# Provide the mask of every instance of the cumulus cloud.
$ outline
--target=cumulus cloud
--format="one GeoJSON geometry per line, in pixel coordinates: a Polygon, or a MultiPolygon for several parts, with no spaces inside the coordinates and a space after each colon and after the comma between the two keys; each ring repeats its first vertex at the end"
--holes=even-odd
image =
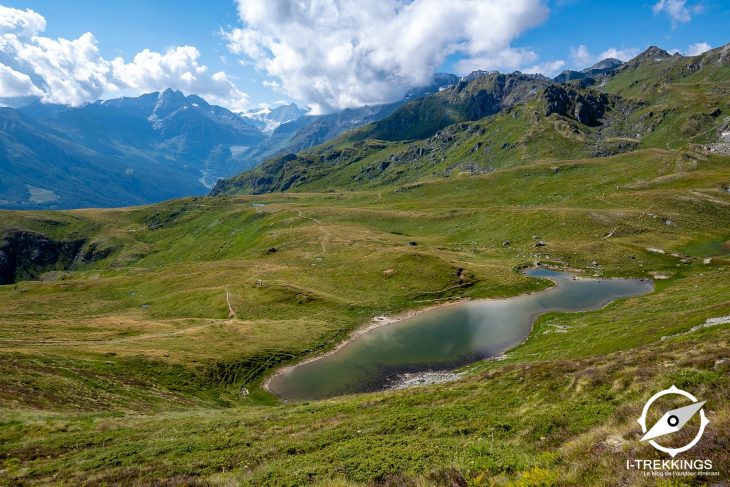
{"type": "Polygon", "coordinates": [[[594,55],[590,53],[589,49],[584,45],[578,45],[580,46],[571,48],[570,52],[570,56],[574,66],[585,67],[589,66],[595,62],[594,55]]]}
{"type": "Polygon", "coordinates": [[[203,96],[210,102],[226,106],[233,109],[243,109],[249,104],[247,95],[239,90],[228,76],[222,71],[209,74],[207,66],[199,64],[200,53],[197,48],[190,46],[182,46],[169,49],[163,54],[146,49],[135,55],[131,63],[127,63],[121,58],[116,58],[111,61],[113,79],[122,81],[125,86],[138,92],[153,91],[168,87],[203,96]]]}
{"type": "Polygon", "coordinates": [[[101,56],[96,38],[90,33],[85,33],[75,40],[47,38],[41,35],[47,24],[43,16],[31,10],[21,10],[0,6],[0,87],[4,97],[38,96],[43,102],[67,104],[75,106],[104,97],[120,94],[137,94],[169,88],[196,93],[214,102],[237,110],[248,105],[248,98],[224,72],[209,73],[208,68],[199,62],[200,52],[193,46],[172,47],[164,53],[145,50],[139,53],[129,63],[120,57],[108,61],[101,56]]]}
{"type": "Polygon", "coordinates": [[[29,76],[14,70],[0,62],[0,91],[2,98],[8,98],[26,96],[41,96],[43,92],[34,86],[29,76]]]}
{"type": "Polygon", "coordinates": [[[565,61],[561,60],[555,60],[537,64],[523,69],[521,70],[528,74],[542,74],[549,77],[553,77],[560,73],[566,65],[565,61]]]}
{"type": "Polygon", "coordinates": [[[701,54],[713,48],[711,45],[705,42],[699,42],[701,43],[690,44],[686,52],[686,55],[691,56],[696,56],[701,54]]]}
{"type": "Polygon", "coordinates": [[[573,68],[578,69],[584,69],[606,58],[614,58],[625,62],[633,58],[640,53],[640,49],[636,48],[617,49],[612,47],[605,50],[596,56],[584,45],[579,46],[571,48],[570,53],[573,68]]]}
{"type": "Polygon", "coordinates": [[[21,35],[28,37],[45,30],[46,22],[44,17],[31,9],[21,10],[10,8],[0,5],[0,35],[9,34],[21,35]]]}
{"type": "Polygon", "coordinates": [[[224,33],[230,52],[241,56],[281,84],[281,90],[293,98],[306,101],[319,113],[347,107],[391,101],[400,97],[408,88],[429,83],[433,73],[452,54],[464,58],[455,67],[462,73],[475,69],[516,69],[536,62],[537,54],[529,50],[512,48],[511,42],[523,32],[545,21],[550,11],[541,0],[452,0],[446,5],[440,0],[314,0],[293,2],[286,0],[238,0],[239,15],[244,25],[224,33]]]}
{"type": "Polygon", "coordinates": [[[637,56],[642,50],[638,48],[629,48],[623,49],[609,48],[601,53],[596,61],[608,58],[613,58],[618,59],[625,62],[637,56]]]}
{"type": "Polygon", "coordinates": [[[654,14],[665,13],[671,20],[672,28],[676,28],[681,23],[686,23],[690,21],[692,17],[692,13],[698,13],[702,11],[702,6],[700,5],[688,6],[686,0],[659,0],[652,8],[654,14]]]}

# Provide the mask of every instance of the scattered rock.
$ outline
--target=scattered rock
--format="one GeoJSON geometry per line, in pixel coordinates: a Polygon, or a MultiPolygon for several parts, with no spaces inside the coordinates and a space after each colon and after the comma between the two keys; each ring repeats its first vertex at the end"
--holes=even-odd
{"type": "Polygon", "coordinates": [[[267,248],[266,254],[272,254],[277,252],[277,248],[273,247],[272,247],[268,249],[267,248]]]}
{"type": "Polygon", "coordinates": [[[240,392],[241,393],[239,393],[241,397],[246,397],[249,395],[249,391],[248,388],[244,387],[241,387],[240,392]]]}
{"type": "Polygon", "coordinates": [[[411,241],[410,243],[409,241],[409,245],[413,246],[417,246],[419,244],[415,241],[411,241]]]}
{"type": "Polygon", "coordinates": [[[669,338],[675,337],[695,332],[702,329],[725,324],[730,324],[730,314],[725,316],[712,318],[707,319],[704,323],[695,326],[691,328],[685,332],[667,336],[662,336],[659,340],[663,341],[669,338]]]}
{"type": "Polygon", "coordinates": [[[709,265],[710,263],[711,265],[712,259],[713,258],[707,258],[703,259],[703,264],[709,265]]]}
{"type": "Polygon", "coordinates": [[[466,273],[466,271],[462,268],[458,268],[456,273],[458,281],[462,284],[469,283],[470,283],[471,279],[470,278],[466,273]]]}
{"type": "Polygon", "coordinates": [[[621,435],[615,434],[606,438],[603,442],[604,445],[610,449],[615,453],[620,453],[623,449],[627,442],[621,435]]]}
{"type": "Polygon", "coordinates": [[[382,271],[383,276],[388,277],[392,276],[392,275],[396,274],[396,270],[392,268],[388,268],[382,271]]]}
{"type": "Polygon", "coordinates": [[[509,240],[504,240],[502,244],[504,246],[510,246],[511,244],[509,240]]]}
{"type": "Polygon", "coordinates": [[[543,247],[547,245],[543,240],[539,240],[539,241],[535,243],[535,247],[543,247]]]}
{"type": "Polygon", "coordinates": [[[560,324],[551,324],[553,323],[547,325],[550,327],[548,328],[544,331],[543,330],[543,334],[558,333],[567,333],[569,329],[570,328],[566,325],[560,324]]]}
{"type": "Polygon", "coordinates": [[[647,251],[653,253],[661,254],[665,254],[665,251],[661,249],[657,248],[653,248],[649,247],[650,248],[646,248],[647,251]]]}
{"type": "Polygon", "coordinates": [[[656,271],[653,271],[649,273],[655,280],[664,280],[668,279],[672,276],[668,274],[664,274],[656,271]]]}
{"type": "Polygon", "coordinates": [[[416,386],[428,385],[454,381],[461,378],[461,374],[448,371],[439,372],[427,371],[429,372],[411,373],[405,373],[400,375],[391,382],[387,388],[395,390],[408,388],[416,386]]]}

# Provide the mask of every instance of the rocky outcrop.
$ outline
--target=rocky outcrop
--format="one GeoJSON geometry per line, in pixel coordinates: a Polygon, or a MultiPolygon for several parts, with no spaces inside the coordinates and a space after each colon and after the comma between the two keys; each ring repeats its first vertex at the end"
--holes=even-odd
{"type": "Polygon", "coordinates": [[[64,270],[70,268],[79,255],[86,240],[57,241],[39,233],[22,230],[10,230],[0,242],[0,285],[13,283],[22,280],[34,279],[44,272],[52,270],[64,270]]]}
{"type": "Polygon", "coordinates": [[[631,67],[635,67],[642,63],[651,62],[661,62],[665,60],[673,57],[670,53],[656,46],[651,46],[625,64],[629,65],[631,67]]]}
{"type": "Polygon", "coordinates": [[[555,113],[575,119],[581,123],[588,126],[596,126],[601,124],[600,121],[609,107],[609,99],[606,94],[589,91],[580,91],[564,86],[551,85],[545,88],[544,95],[547,104],[545,116],[555,113]]]}

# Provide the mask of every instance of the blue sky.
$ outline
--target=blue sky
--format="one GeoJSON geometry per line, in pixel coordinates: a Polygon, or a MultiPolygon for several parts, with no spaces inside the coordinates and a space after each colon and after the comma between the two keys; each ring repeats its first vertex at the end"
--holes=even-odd
{"type": "MultiPolygon", "coordinates": [[[[162,54],[179,46],[193,46],[198,51],[185,57],[196,79],[173,87],[189,91],[196,89],[221,104],[241,108],[292,100],[325,111],[361,104],[389,101],[411,85],[421,83],[434,71],[463,72],[473,68],[540,70],[552,75],[565,68],[584,68],[610,49],[626,58],[653,44],[685,52],[729,43],[730,2],[717,0],[687,1],[674,0],[601,2],[585,0],[516,0],[501,2],[495,0],[409,1],[413,15],[394,15],[383,18],[383,40],[379,45],[369,29],[380,27],[378,6],[386,8],[400,0],[375,0],[346,8],[353,0],[318,0],[322,4],[336,4],[338,16],[331,25],[321,19],[329,15],[328,6],[293,12],[283,0],[240,0],[240,5],[232,0],[185,1],[179,0],[134,0],[101,2],[89,0],[0,0],[0,5],[20,10],[32,9],[45,19],[45,28],[36,34],[51,39],[79,39],[86,31],[93,34],[97,57],[92,59],[94,83],[80,80],[76,91],[50,94],[52,77],[65,78],[55,62],[51,74],[38,74],[37,59],[21,59],[17,51],[0,53],[0,62],[9,66],[8,91],[22,96],[22,89],[52,101],[74,104],[96,97],[104,97],[162,88],[157,84],[174,83],[189,68],[171,58],[152,59],[132,65],[135,55],[145,49],[162,54]],[[164,64],[165,75],[152,79],[144,74],[157,62],[164,64]],[[109,74],[112,59],[119,57],[128,65],[109,74]],[[285,49],[285,54],[270,53],[272,42],[285,49]],[[454,13],[441,20],[437,7],[454,13]],[[372,4],[373,11],[363,17],[360,11],[372,4]],[[434,34],[444,30],[453,30],[453,35],[434,34]],[[340,43],[349,47],[343,50],[332,49],[340,43]],[[358,44],[367,44],[367,49],[358,52],[358,44]],[[513,12],[502,13],[510,4],[513,12]],[[226,75],[212,78],[218,71],[226,75]]],[[[33,43],[30,32],[18,42],[33,43]]],[[[59,51],[51,49],[41,55],[50,56],[59,51]]]]}

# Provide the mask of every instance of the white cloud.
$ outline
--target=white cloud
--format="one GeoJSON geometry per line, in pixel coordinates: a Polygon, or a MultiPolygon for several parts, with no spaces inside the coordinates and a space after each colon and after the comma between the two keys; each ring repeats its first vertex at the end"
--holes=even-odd
{"type": "Polygon", "coordinates": [[[609,48],[601,53],[596,60],[596,62],[603,59],[609,58],[613,58],[618,59],[625,62],[635,57],[640,54],[641,50],[637,48],[629,48],[623,49],[609,48]]]}
{"type": "Polygon", "coordinates": [[[691,56],[696,56],[701,54],[713,48],[711,45],[705,42],[702,42],[689,45],[686,52],[686,55],[691,56]]]}
{"type": "Polygon", "coordinates": [[[171,88],[198,94],[212,102],[240,110],[248,105],[248,97],[236,87],[232,80],[223,72],[209,73],[207,66],[200,64],[200,52],[193,46],[172,47],[164,53],[145,50],[139,53],[128,63],[120,57],[109,61],[101,56],[96,38],[89,32],[74,40],[48,38],[40,35],[46,26],[45,19],[39,14],[30,10],[20,10],[0,6],[0,85],[3,97],[39,96],[44,102],[61,103],[75,106],[104,97],[126,94],[137,94],[171,88]]]}
{"type": "Polygon", "coordinates": [[[44,17],[31,9],[21,10],[10,8],[0,5],[0,35],[11,34],[20,35],[29,37],[45,30],[46,22],[44,17]]]}
{"type": "Polygon", "coordinates": [[[595,62],[594,56],[593,56],[585,45],[579,45],[578,47],[574,47],[570,49],[570,56],[572,60],[574,66],[578,66],[587,67],[595,62]]]}
{"type": "Polygon", "coordinates": [[[513,69],[535,63],[538,55],[529,50],[512,48],[510,44],[521,33],[545,21],[550,12],[541,0],[452,0],[445,4],[440,0],[314,0],[293,2],[286,0],[238,0],[239,15],[244,26],[225,33],[230,51],[245,58],[269,76],[278,80],[284,93],[311,104],[315,112],[324,112],[340,108],[391,101],[400,97],[409,88],[428,83],[433,73],[450,55],[457,54],[465,58],[455,67],[462,72],[474,69],[513,69]]]}
{"type": "Polygon", "coordinates": [[[32,82],[29,76],[14,70],[0,62],[0,96],[7,98],[26,96],[39,96],[43,93],[32,82]]]}
{"type": "Polygon", "coordinates": [[[562,60],[555,60],[537,64],[533,66],[521,69],[524,73],[533,74],[542,74],[549,77],[554,77],[562,71],[566,63],[562,60]]]}
{"type": "Polygon", "coordinates": [[[154,91],[169,87],[202,96],[212,103],[226,106],[233,109],[242,109],[248,106],[248,96],[239,90],[228,76],[222,71],[209,74],[207,66],[199,64],[200,53],[197,48],[190,46],[182,46],[169,49],[163,54],[146,49],[136,54],[131,63],[127,63],[121,58],[116,58],[111,61],[113,79],[120,80],[125,87],[141,92],[154,91]]]}
{"type": "Polygon", "coordinates": [[[681,23],[686,23],[690,21],[692,17],[692,13],[700,13],[702,10],[702,5],[688,6],[686,0],[659,0],[652,8],[654,14],[665,13],[671,20],[672,28],[676,28],[681,23]]]}
{"type": "Polygon", "coordinates": [[[570,53],[573,69],[584,69],[602,60],[609,58],[614,58],[625,62],[633,58],[640,53],[640,49],[636,48],[617,49],[612,47],[605,50],[596,56],[584,45],[571,48],[570,53]]]}

